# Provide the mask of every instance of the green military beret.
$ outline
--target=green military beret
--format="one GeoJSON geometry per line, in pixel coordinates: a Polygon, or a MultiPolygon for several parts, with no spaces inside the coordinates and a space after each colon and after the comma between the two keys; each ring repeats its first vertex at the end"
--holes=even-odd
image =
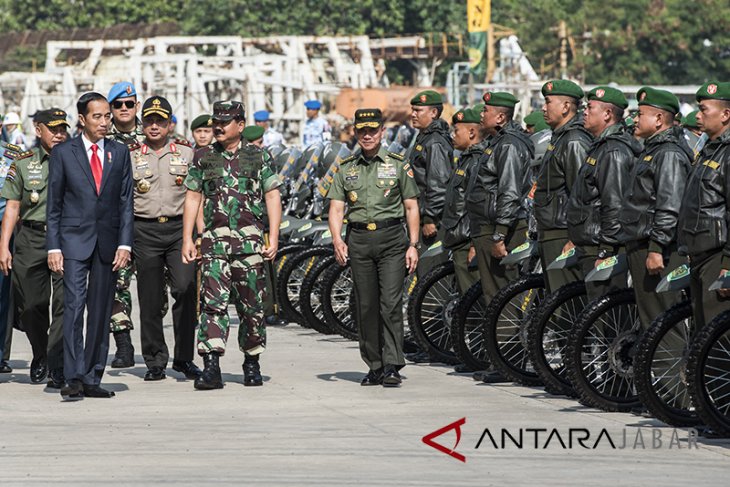
{"type": "Polygon", "coordinates": [[[669,91],[661,90],[649,87],[642,87],[637,93],[638,106],[646,105],[668,111],[674,114],[679,113],[679,101],[677,97],[669,91]]]}
{"type": "Polygon", "coordinates": [[[263,127],[256,125],[252,125],[254,126],[249,126],[245,127],[242,133],[244,139],[250,142],[257,140],[263,137],[265,129],[263,127]]]}
{"type": "Polygon", "coordinates": [[[627,109],[628,103],[623,93],[618,89],[607,86],[598,86],[588,92],[586,96],[589,101],[594,100],[612,104],[623,109],[627,109]]]}
{"type": "Polygon", "coordinates": [[[463,123],[481,124],[480,116],[480,112],[475,110],[475,108],[471,108],[467,107],[460,110],[455,113],[452,117],[452,124],[463,123]]]}
{"type": "Polygon", "coordinates": [[[722,82],[710,81],[702,86],[696,93],[696,98],[698,102],[704,99],[730,100],[730,82],[722,82]]]}
{"type": "Polygon", "coordinates": [[[575,83],[571,81],[562,79],[547,81],[543,86],[541,91],[543,96],[556,95],[572,97],[578,99],[582,99],[584,95],[583,90],[575,83]]]}
{"type": "Polygon", "coordinates": [[[411,99],[411,105],[416,106],[435,106],[442,105],[443,101],[442,97],[438,92],[431,90],[427,90],[419,93],[411,99]]]}
{"type": "Polygon", "coordinates": [[[202,127],[212,127],[212,120],[211,116],[207,114],[204,114],[197,117],[191,122],[190,129],[192,131],[202,127]]]}
{"type": "Polygon", "coordinates": [[[698,129],[697,117],[698,109],[687,114],[682,120],[682,124],[684,127],[698,129]]]}
{"type": "Polygon", "coordinates": [[[550,128],[548,124],[545,122],[543,114],[541,111],[534,111],[526,116],[523,120],[526,126],[535,126],[535,133],[550,128]]]}
{"type": "Polygon", "coordinates": [[[515,96],[510,93],[504,92],[486,92],[482,98],[485,104],[491,106],[498,106],[502,107],[513,108],[519,101],[515,96]]]}

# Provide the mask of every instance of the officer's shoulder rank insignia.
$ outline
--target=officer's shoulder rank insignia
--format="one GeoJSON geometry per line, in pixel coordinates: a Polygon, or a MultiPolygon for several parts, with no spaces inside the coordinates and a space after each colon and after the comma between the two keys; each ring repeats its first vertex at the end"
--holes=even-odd
{"type": "Polygon", "coordinates": [[[184,146],[187,147],[191,147],[191,145],[189,141],[185,139],[181,138],[175,138],[173,142],[178,145],[184,146]]]}
{"type": "Polygon", "coordinates": [[[340,164],[341,165],[343,165],[351,162],[355,160],[356,159],[356,155],[350,155],[342,160],[340,164]]]}
{"type": "Polygon", "coordinates": [[[136,140],[135,139],[131,139],[127,144],[128,150],[131,152],[133,152],[141,147],[140,143],[136,140]]]}
{"type": "Polygon", "coordinates": [[[28,151],[23,151],[18,153],[14,159],[17,161],[31,157],[35,153],[31,150],[26,150],[28,151]]]}
{"type": "Polygon", "coordinates": [[[404,160],[404,156],[401,154],[388,151],[388,156],[392,158],[397,160],[402,161],[404,160]]]}

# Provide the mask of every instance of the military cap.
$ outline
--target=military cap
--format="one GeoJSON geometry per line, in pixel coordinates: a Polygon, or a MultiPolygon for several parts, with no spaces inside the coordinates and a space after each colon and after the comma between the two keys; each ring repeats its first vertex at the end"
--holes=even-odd
{"type": "Polygon", "coordinates": [[[534,126],[536,132],[551,128],[547,124],[544,119],[543,113],[540,111],[533,111],[523,119],[526,126],[534,126]]]}
{"type": "Polygon", "coordinates": [[[212,117],[213,121],[229,121],[235,119],[241,119],[245,118],[245,111],[243,105],[240,101],[228,100],[230,101],[216,101],[213,106],[213,113],[212,117]]]}
{"type": "Polygon", "coordinates": [[[467,107],[457,111],[452,117],[452,124],[463,123],[467,123],[480,124],[480,112],[475,109],[477,108],[471,108],[467,107]]]}
{"type": "Polygon", "coordinates": [[[360,129],[365,127],[376,128],[381,127],[383,120],[381,109],[374,108],[356,109],[354,120],[355,129],[360,129]]]}
{"type": "Polygon", "coordinates": [[[265,129],[262,126],[255,125],[245,127],[242,133],[244,139],[250,142],[257,140],[263,137],[265,129]]]}
{"type": "Polygon", "coordinates": [[[210,115],[206,114],[202,114],[197,117],[191,122],[190,129],[192,131],[202,127],[208,127],[212,126],[212,119],[210,115]]]}
{"type": "Polygon", "coordinates": [[[515,96],[510,93],[506,92],[486,92],[482,98],[485,104],[491,106],[497,106],[502,107],[513,108],[519,101],[515,96]]]}
{"type": "Polygon", "coordinates": [[[721,82],[711,81],[704,84],[696,93],[696,98],[698,102],[704,99],[708,99],[725,100],[730,101],[730,82],[721,82]]]}
{"type": "Polygon", "coordinates": [[[699,127],[697,121],[697,117],[698,109],[687,114],[682,120],[682,125],[685,127],[698,129],[699,127]]]}
{"type": "Polygon", "coordinates": [[[61,125],[70,126],[67,120],[67,116],[66,112],[58,108],[49,108],[51,109],[41,110],[35,113],[33,117],[33,122],[37,123],[41,123],[49,127],[56,127],[61,125]]]}
{"type": "Polygon", "coordinates": [[[118,98],[123,98],[133,96],[137,96],[136,90],[134,86],[131,82],[125,81],[114,84],[109,92],[107,99],[109,104],[118,98]]]}
{"type": "Polygon", "coordinates": [[[171,118],[171,122],[176,124],[178,121],[177,116],[173,114],[171,118]]]}
{"type": "Polygon", "coordinates": [[[270,113],[266,110],[260,110],[255,112],[254,112],[253,116],[255,122],[262,122],[269,121],[270,117],[270,113]]]}
{"type": "Polygon", "coordinates": [[[618,89],[607,86],[598,86],[587,93],[586,97],[589,101],[594,100],[612,104],[622,109],[627,109],[628,103],[623,93],[618,89]]]}
{"type": "Polygon", "coordinates": [[[145,118],[151,115],[158,115],[167,120],[171,118],[172,109],[170,103],[164,97],[154,96],[146,99],[142,107],[142,118],[145,118]]]}
{"type": "Polygon", "coordinates": [[[679,112],[679,101],[677,97],[669,91],[661,90],[649,87],[642,87],[637,93],[638,106],[650,106],[664,110],[675,114],[679,112]]]}
{"type": "Polygon", "coordinates": [[[318,110],[320,109],[322,104],[319,100],[309,100],[304,103],[304,104],[307,109],[312,110],[318,110]]]}
{"type": "Polygon", "coordinates": [[[572,97],[578,99],[582,99],[584,96],[584,92],[580,86],[569,80],[561,79],[557,79],[546,82],[541,89],[543,96],[556,95],[572,97]]]}
{"type": "Polygon", "coordinates": [[[443,100],[441,95],[437,92],[432,90],[426,90],[419,93],[412,98],[410,102],[412,106],[439,106],[443,104],[443,100]]]}

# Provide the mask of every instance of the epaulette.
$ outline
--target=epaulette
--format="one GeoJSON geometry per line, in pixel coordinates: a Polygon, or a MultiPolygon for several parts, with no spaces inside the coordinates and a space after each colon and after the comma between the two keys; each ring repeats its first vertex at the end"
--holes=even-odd
{"type": "Polygon", "coordinates": [[[175,138],[173,141],[175,144],[188,147],[190,148],[192,147],[190,142],[186,139],[182,138],[175,138]]]}
{"type": "Polygon", "coordinates": [[[355,155],[350,155],[342,160],[339,165],[343,165],[353,161],[358,157],[355,155]]]}
{"type": "Polygon", "coordinates": [[[129,151],[132,152],[140,148],[141,146],[139,142],[135,139],[130,139],[127,141],[125,141],[125,145],[126,144],[129,151]]]}
{"type": "Polygon", "coordinates": [[[20,152],[13,158],[17,161],[30,157],[34,155],[34,151],[32,150],[28,150],[20,152]]]}
{"type": "Polygon", "coordinates": [[[20,146],[10,143],[6,143],[5,145],[6,149],[8,149],[13,152],[18,153],[22,152],[22,148],[20,146]]]}
{"type": "Polygon", "coordinates": [[[388,151],[389,158],[390,157],[391,157],[400,161],[402,161],[405,159],[404,155],[401,154],[388,151]]]}

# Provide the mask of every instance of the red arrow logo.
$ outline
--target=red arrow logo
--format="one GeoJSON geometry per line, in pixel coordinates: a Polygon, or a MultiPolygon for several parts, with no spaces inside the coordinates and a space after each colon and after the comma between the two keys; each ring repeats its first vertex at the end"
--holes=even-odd
{"type": "Polygon", "coordinates": [[[461,426],[466,423],[466,418],[464,417],[431,433],[425,435],[422,439],[423,443],[462,462],[466,463],[466,457],[463,455],[455,451],[460,441],[461,435],[461,426]],[[456,441],[452,449],[450,449],[440,444],[433,441],[433,439],[451,430],[455,430],[456,436],[456,441]]]}

